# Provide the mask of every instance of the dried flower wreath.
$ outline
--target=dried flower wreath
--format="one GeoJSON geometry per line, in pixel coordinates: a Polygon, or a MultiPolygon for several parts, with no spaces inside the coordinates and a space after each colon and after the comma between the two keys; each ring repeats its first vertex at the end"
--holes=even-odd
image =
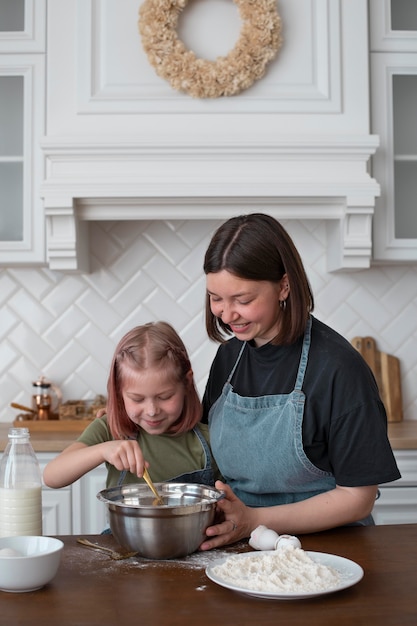
{"type": "Polygon", "coordinates": [[[240,16],[243,22],[240,34],[234,48],[224,57],[219,57],[214,61],[200,59],[179,40],[176,30],[180,13],[187,5],[189,0],[144,0],[139,11],[139,30],[142,40],[142,44],[150,62],[159,76],[167,80],[174,89],[185,92],[196,98],[214,98],[234,95],[249,87],[265,74],[267,63],[273,59],[281,44],[281,21],[276,9],[276,0],[233,0],[238,7],[240,16]]]}

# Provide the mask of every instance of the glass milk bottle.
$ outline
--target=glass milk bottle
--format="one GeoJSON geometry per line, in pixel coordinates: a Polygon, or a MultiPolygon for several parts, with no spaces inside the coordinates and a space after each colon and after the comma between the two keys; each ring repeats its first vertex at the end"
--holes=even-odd
{"type": "Polygon", "coordinates": [[[10,428],[8,434],[8,444],[1,459],[0,468],[0,537],[11,536],[42,535],[42,498],[41,493],[42,481],[40,467],[30,441],[29,428],[10,428]]]}

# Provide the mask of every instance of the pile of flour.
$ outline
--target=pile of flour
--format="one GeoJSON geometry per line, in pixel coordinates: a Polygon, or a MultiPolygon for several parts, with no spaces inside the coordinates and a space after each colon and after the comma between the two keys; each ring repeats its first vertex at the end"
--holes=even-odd
{"type": "Polygon", "coordinates": [[[274,552],[258,553],[244,557],[236,555],[228,557],[223,563],[212,568],[212,572],[224,581],[232,584],[237,587],[253,591],[297,593],[312,592],[332,589],[340,583],[340,575],[334,568],[317,563],[301,548],[288,547],[274,552]]]}

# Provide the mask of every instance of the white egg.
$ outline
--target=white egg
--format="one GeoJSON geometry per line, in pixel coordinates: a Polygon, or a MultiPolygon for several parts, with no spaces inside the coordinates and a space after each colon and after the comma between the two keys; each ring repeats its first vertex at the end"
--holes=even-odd
{"type": "Polygon", "coordinates": [[[261,525],[256,528],[251,534],[249,541],[249,545],[255,549],[260,550],[273,550],[276,542],[278,538],[278,534],[273,530],[261,525]]]}
{"type": "Polygon", "coordinates": [[[0,549],[0,557],[5,557],[5,556],[9,557],[22,556],[24,555],[20,552],[14,549],[10,548],[2,548],[4,549],[0,549]]]}
{"type": "Polygon", "coordinates": [[[276,541],[274,546],[275,550],[289,547],[297,548],[301,548],[301,543],[297,537],[289,535],[284,534],[279,536],[276,541]]]}

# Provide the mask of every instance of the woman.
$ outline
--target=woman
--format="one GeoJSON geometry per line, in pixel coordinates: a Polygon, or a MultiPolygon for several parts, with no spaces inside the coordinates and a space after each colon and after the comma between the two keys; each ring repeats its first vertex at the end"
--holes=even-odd
{"type": "Polygon", "coordinates": [[[208,538],[200,548],[206,550],[246,538],[261,523],[277,532],[296,534],[319,531],[346,524],[373,524],[371,513],[380,483],[397,480],[400,476],[388,439],[386,415],[373,374],[358,352],[343,337],[311,315],[314,307],[313,295],[299,254],[287,232],[274,218],[260,213],[228,219],[214,234],[205,256],[204,267],[207,289],[206,324],[209,337],[221,344],[212,365],[203,400],[204,421],[208,421],[213,454],[225,481],[215,484],[227,494],[217,505],[223,520],[206,530],[208,538]]]}

